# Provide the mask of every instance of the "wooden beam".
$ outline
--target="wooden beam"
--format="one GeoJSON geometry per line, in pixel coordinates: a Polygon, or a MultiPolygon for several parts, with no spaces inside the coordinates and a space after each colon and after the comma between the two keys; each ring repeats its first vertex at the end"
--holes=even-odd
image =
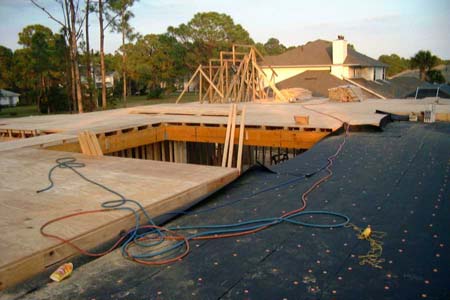
{"type": "Polygon", "coordinates": [[[221,97],[223,97],[223,95],[220,91],[215,85],[208,77],[203,71],[204,70],[199,69],[200,71],[200,72],[208,82],[220,96],[221,97]]]}
{"type": "MultiPolygon", "coordinates": [[[[239,76],[241,76],[241,74],[244,64],[244,59],[240,64],[236,73],[237,74],[234,74],[231,82],[228,89],[227,88],[227,92],[225,96],[225,101],[229,101],[228,100],[232,92],[234,92],[236,89],[236,85],[239,79],[239,76]]],[[[232,99],[232,102],[236,100],[234,99],[232,99]]]]}
{"type": "Polygon", "coordinates": [[[230,141],[231,124],[233,111],[234,109],[233,104],[231,104],[227,122],[227,126],[225,135],[225,139],[223,152],[222,163],[222,167],[226,167],[227,157],[228,153],[228,149],[230,141]]]}
{"type": "Polygon", "coordinates": [[[85,131],[78,134],[78,138],[81,148],[83,154],[91,156],[103,156],[103,153],[99,144],[97,137],[93,132],[89,131],[85,131]]]}
{"type": "Polygon", "coordinates": [[[230,137],[231,141],[229,149],[228,160],[227,166],[228,168],[232,168],[233,157],[234,147],[235,128],[236,126],[236,118],[237,104],[233,104],[233,109],[231,125],[231,130],[230,137]]]}
{"type": "MultiPolygon", "coordinates": [[[[268,130],[260,128],[245,128],[244,145],[258,146],[291,148],[304,149],[308,149],[323,138],[327,136],[331,132],[303,131],[293,131],[285,129],[273,130],[268,130]]],[[[170,125],[165,128],[165,135],[167,140],[208,143],[224,143],[226,135],[226,128],[222,127],[185,126],[181,125],[170,125]],[[185,135],[184,132],[189,132],[189,135],[185,135]]],[[[230,135],[229,144],[238,142],[238,137],[232,140],[230,135]]],[[[224,146],[223,153],[227,153],[224,146]]],[[[239,134],[239,129],[237,129],[238,132],[235,134],[239,134]]]]}
{"type": "Polygon", "coordinates": [[[202,103],[203,103],[202,94],[203,87],[202,84],[202,77],[200,74],[199,79],[199,102],[202,103]]]}
{"type": "Polygon", "coordinates": [[[124,132],[120,134],[109,135],[100,137],[99,142],[102,149],[103,153],[110,153],[119,151],[140,146],[162,141],[164,140],[164,127],[149,127],[144,129],[124,132]]]}
{"type": "MultiPolygon", "coordinates": [[[[214,97],[212,94],[213,90],[213,86],[211,85],[209,85],[209,86],[205,94],[205,95],[202,100],[201,103],[203,103],[203,101],[209,94],[209,98],[208,102],[210,103],[213,103],[214,101],[214,97]]],[[[218,77],[222,72],[222,69],[221,66],[214,76],[214,78],[212,78],[212,82],[214,83],[216,82],[218,77]]],[[[223,96],[219,98],[222,99],[223,99],[223,96]]],[[[219,85],[220,87],[220,83],[219,81],[219,85]]]]}
{"type": "MultiPolygon", "coordinates": [[[[268,81],[269,86],[271,87],[273,91],[276,95],[277,97],[283,101],[287,101],[287,99],[285,97],[279,90],[272,81],[268,81]]],[[[256,64],[255,63],[255,67],[262,75],[263,73],[263,78],[267,78],[261,68],[256,64]]]]}
{"type": "Polygon", "coordinates": [[[190,80],[189,81],[186,87],[185,86],[182,92],[177,99],[175,103],[177,104],[181,99],[185,93],[189,88],[190,84],[192,83],[200,69],[201,69],[201,64],[194,73],[190,80]]]}
{"type": "Polygon", "coordinates": [[[243,143],[244,139],[245,121],[246,109],[246,105],[243,106],[241,116],[240,122],[239,137],[238,151],[237,158],[237,167],[239,171],[239,174],[241,174],[242,168],[242,159],[243,143]]]}

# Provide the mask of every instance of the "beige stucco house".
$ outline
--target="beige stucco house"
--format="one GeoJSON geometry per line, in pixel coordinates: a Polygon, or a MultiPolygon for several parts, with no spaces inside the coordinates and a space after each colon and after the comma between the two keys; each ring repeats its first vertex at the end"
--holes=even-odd
{"type": "MultiPolygon", "coordinates": [[[[328,89],[339,85],[352,84],[360,86],[371,97],[382,98],[403,97],[404,91],[403,82],[400,89],[395,81],[390,81],[386,80],[386,70],[388,65],[361,53],[357,51],[345,40],[343,36],[339,36],[335,41],[328,41],[319,39],[294,48],[279,55],[264,57],[260,64],[265,72],[270,76],[272,68],[278,74],[273,79],[279,88],[301,87],[311,90],[315,96],[320,96],[327,97],[328,93],[328,89]]],[[[415,89],[416,83],[411,84],[411,89],[415,89]]]]}
{"type": "Polygon", "coordinates": [[[350,46],[343,36],[339,36],[337,40],[333,41],[317,40],[295,48],[275,56],[266,56],[261,64],[267,73],[271,74],[268,69],[270,65],[275,70],[278,75],[275,79],[276,83],[307,71],[326,71],[340,79],[350,78],[363,78],[367,80],[378,80],[385,79],[387,65],[379,61],[358,52],[350,46]]]}

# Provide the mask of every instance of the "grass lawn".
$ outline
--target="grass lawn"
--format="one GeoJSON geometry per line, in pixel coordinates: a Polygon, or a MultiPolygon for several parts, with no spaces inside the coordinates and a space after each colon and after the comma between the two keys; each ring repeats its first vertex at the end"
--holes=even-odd
{"type": "MultiPolygon", "coordinates": [[[[171,93],[173,94],[166,95],[160,99],[146,99],[146,95],[138,96],[131,96],[127,97],[127,107],[132,107],[145,105],[149,105],[171,103],[175,103],[180,93],[171,93]]],[[[0,112],[0,118],[22,117],[36,115],[41,115],[37,110],[37,105],[26,105],[28,106],[3,107],[0,112]]],[[[194,93],[186,93],[181,100],[180,103],[184,103],[198,101],[198,94],[194,93]]],[[[116,100],[115,105],[108,105],[108,109],[123,108],[122,98],[118,97],[116,100]]],[[[57,113],[63,113],[62,111],[57,113]]]]}
{"type": "MultiPolygon", "coordinates": [[[[127,96],[127,107],[132,107],[146,105],[162,104],[166,104],[175,103],[180,93],[171,93],[173,94],[166,95],[160,99],[146,99],[147,95],[137,96],[127,96]]],[[[192,102],[198,101],[198,94],[194,93],[185,93],[185,94],[179,103],[183,103],[192,102]]],[[[115,105],[110,105],[109,108],[124,108],[121,96],[116,101],[115,105]]]]}
{"type": "Polygon", "coordinates": [[[0,118],[1,118],[22,117],[34,115],[40,115],[40,114],[37,110],[37,106],[35,105],[28,105],[26,106],[6,107],[2,107],[1,111],[0,112],[0,118]]]}

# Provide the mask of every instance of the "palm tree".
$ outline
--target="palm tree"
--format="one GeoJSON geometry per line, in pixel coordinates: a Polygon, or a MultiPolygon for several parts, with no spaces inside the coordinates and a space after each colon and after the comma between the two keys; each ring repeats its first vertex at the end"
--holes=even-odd
{"type": "Polygon", "coordinates": [[[432,55],[430,51],[426,51],[422,50],[415,54],[415,56],[410,59],[411,68],[419,68],[420,76],[421,81],[426,79],[426,72],[431,70],[431,69],[437,65],[439,60],[437,56],[433,55],[432,55]]]}

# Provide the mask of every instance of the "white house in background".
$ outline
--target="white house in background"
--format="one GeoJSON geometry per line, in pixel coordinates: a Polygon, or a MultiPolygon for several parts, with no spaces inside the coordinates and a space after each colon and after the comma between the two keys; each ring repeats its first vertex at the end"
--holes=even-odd
{"type": "MultiPolygon", "coordinates": [[[[105,83],[107,88],[114,88],[115,83],[114,78],[116,74],[115,72],[110,72],[105,74],[105,83]]],[[[102,83],[101,74],[97,74],[96,72],[95,77],[95,81],[96,87],[100,89],[102,87],[102,83]]]]}
{"type": "MultiPolygon", "coordinates": [[[[107,72],[105,75],[105,80],[106,88],[111,89],[109,88],[114,88],[115,84],[115,80],[116,72],[107,72]]],[[[94,68],[94,73],[92,74],[92,78],[95,82],[96,87],[101,90],[102,84],[101,74],[99,68],[94,68]]],[[[87,84],[86,69],[82,66],[80,66],[80,76],[82,84],[87,84]]]]}
{"type": "Polygon", "coordinates": [[[0,89],[0,106],[16,106],[19,101],[19,98],[20,94],[9,91],[8,90],[0,89]]]}
{"type": "Polygon", "coordinates": [[[368,97],[385,99],[392,98],[404,98],[424,83],[419,80],[398,78],[386,81],[386,71],[388,65],[356,51],[341,35],[335,41],[319,40],[313,41],[287,51],[279,55],[265,57],[259,62],[265,73],[271,75],[270,66],[274,69],[278,76],[273,78],[278,88],[283,89],[300,87],[310,90],[315,97],[328,97],[328,89],[341,85],[346,85],[350,84],[359,86],[368,97]]]}
{"type": "Polygon", "coordinates": [[[268,69],[270,65],[275,70],[278,75],[275,79],[276,84],[277,83],[307,71],[327,71],[332,75],[340,79],[362,78],[370,81],[381,80],[385,79],[387,65],[379,61],[369,57],[354,50],[342,36],[338,36],[338,39],[333,41],[319,40],[314,41],[287,51],[279,55],[273,56],[265,56],[261,64],[267,74],[272,74],[268,69]]]}

